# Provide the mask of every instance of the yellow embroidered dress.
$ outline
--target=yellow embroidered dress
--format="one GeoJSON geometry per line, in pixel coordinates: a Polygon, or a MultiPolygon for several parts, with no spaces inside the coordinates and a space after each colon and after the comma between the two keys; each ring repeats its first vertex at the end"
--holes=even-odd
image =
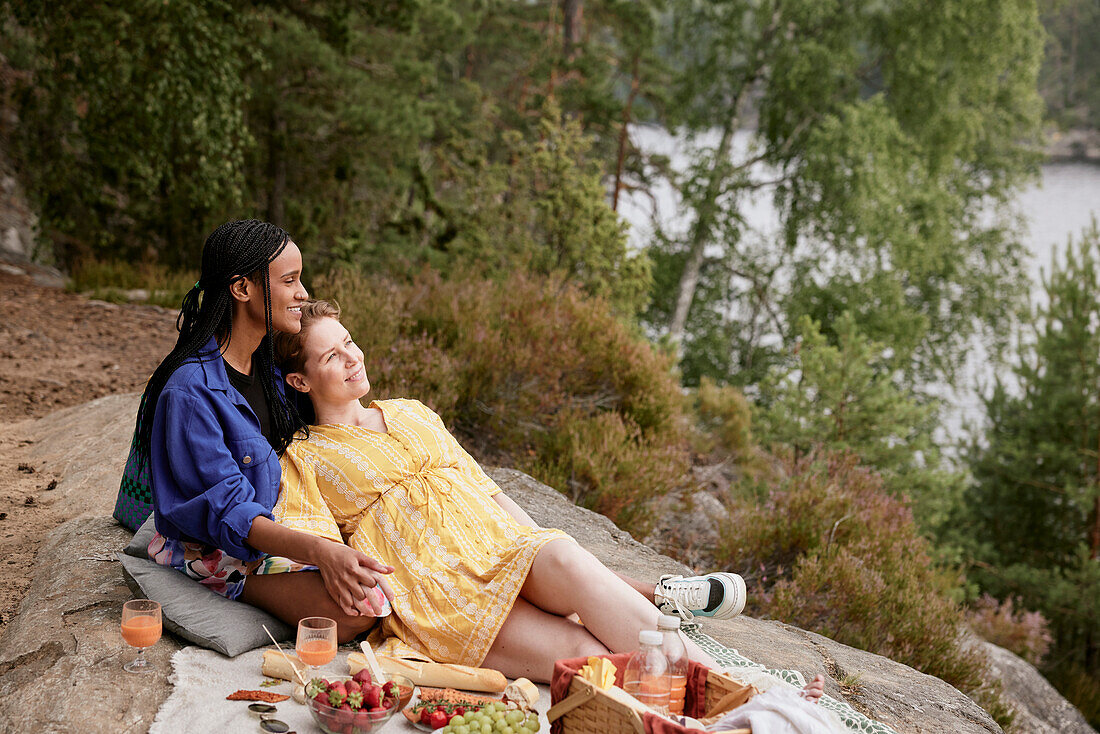
{"type": "Polygon", "coordinates": [[[383,631],[437,661],[477,666],[483,661],[516,599],[539,549],[551,540],[570,537],[558,530],[523,527],[490,497],[500,490],[446,429],[440,417],[417,400],[396,399],[372,402],[384,413],[387,434],[349,425],[311,426],[309,439],[295,441],[282,456],[282,488],[274,513],[276,522],[345,543],[395,568],[389,580],[395,594],[394,613],[385,619],[383,631]]]}

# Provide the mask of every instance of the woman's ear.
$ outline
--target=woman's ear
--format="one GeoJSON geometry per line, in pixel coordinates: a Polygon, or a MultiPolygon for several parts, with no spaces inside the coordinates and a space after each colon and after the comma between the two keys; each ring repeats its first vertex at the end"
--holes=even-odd
{"type": "Polygon", "coordinates": [[[291,372],[286,375],[285,380],[290,387],[300,393],[308,393],[310,388],[303,375],[297,372],[291,372]]]}
{"type": "Polygon", "coordinates": [[[241,276],[232,282],[229,287],[229,291],[234,300],[244,303],[250,301],[254,285],[246,276],[241,276]]]}

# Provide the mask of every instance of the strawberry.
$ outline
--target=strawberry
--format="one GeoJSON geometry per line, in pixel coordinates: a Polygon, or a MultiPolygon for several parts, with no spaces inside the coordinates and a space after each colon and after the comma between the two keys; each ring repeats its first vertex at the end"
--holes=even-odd
{"type": "Polygon", "coordinates": [[[373,685],[363,691],[363,696],[364,706],[368,708],[378,707],[381,699],[381,688],[373,685]]]}
{"type": "Polygon", "coordinates": [[[393,681],[386,681],[382,686],[383,691],[388,694],[391,693],[396,686],[396,683],[393,681]]]}
{"type": "Polygon", "coordinates": [[[370,713],[368,711],[364,710],[356,713],[353,719],[352,724],[358,732],[370,732],[373,726],[373,720],[370,713]]]}
{"type": "Polygon", "coordinates": [[[348,691],[343,681],[336,681],[328,684],[328,689],[330,693],[334,691],[339,691],[342,695],[347,696],[348,691]]]}
{"type": "Polygon", "coordinates": [[[329,698],[329,705],[335,708],[340,708],[346,698],[346,694],[340,691],[341,690],[330,689],[328,694],[329,698]]]}
{"type": "Polygon", "coordinates": [[[372,681],[370,673],[365,667],[352,676],[352,680],[356,681],[361,686],[370,685],[372,681]]]}
{"type": "Polygon", "coordinates": [[[358,710],[363,708],[363,696],[361,692],[357,691],[349,692],[346,700],[346,704],[350,705],[352,709],[358,710]]]}
{"type": "Polygon", "coordinates": [[[345,688],[348,694],[361,691],[361,687],[359,683],[353,679],[345,683],[345,688]]]}

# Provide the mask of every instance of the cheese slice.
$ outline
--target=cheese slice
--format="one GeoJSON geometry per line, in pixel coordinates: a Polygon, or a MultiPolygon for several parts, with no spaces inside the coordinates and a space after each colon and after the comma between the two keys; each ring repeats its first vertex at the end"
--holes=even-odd
{"type": "Polygon", "coordinates": [[[615,684],[616,666],[605,658],[593,656],[588,658],[588,664],[584,666],[578,671],[578,675],[601,690],[606,690],[615,684]]]}

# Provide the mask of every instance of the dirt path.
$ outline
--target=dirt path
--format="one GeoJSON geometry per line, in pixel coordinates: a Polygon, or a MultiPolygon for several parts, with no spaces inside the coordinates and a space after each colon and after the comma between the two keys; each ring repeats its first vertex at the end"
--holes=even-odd
{"type": "MultiPolygon", "coordinates": [[[[139,391],[162,356],[170,350],[175,340],[175,314],[156,307],[106,304],[36,283],[24,269],[0,262],[0,636],[17,610],[31,580],[28,574],[43,538],[71,515],[71,510],[52,501],[50,495],[57,477],[46,467],[30,459],[31,442],[27,438],[29,421],[61,408],[81,404],[108,394],[139,391]]],[[[132,425],[118,426],[119,431],[131,432],[132,425]]]]}

